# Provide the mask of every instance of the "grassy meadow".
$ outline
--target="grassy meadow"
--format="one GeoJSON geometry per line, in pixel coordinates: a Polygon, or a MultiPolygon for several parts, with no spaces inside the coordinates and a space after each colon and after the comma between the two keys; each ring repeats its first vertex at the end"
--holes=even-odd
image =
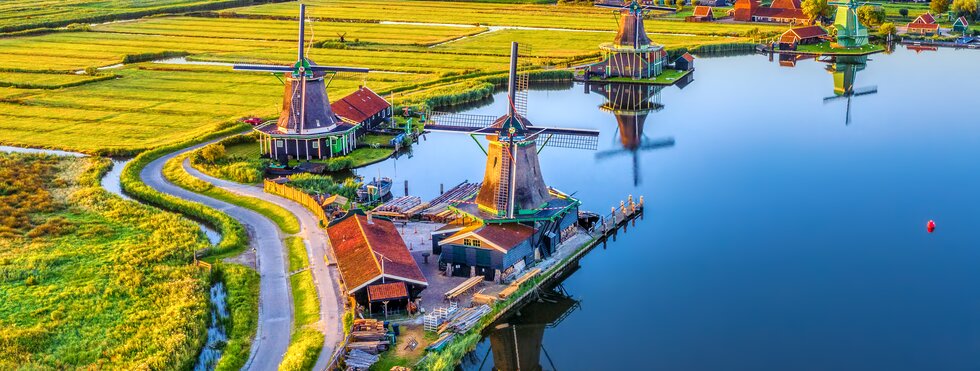
{"type": "Polygon", "coordinates": [[[98,178],[109,161],[89,158],[63,158],[16,154],[0,154],[0,182],[6,185],[0,202],[4,217],[0,219],[0,323],[0,369],[134,369],[191,368],[204,339],[207,309],[207,273],[190,264],[193,252],[208,245],[196,225],[175,215],[121,199],[98,187],[98,178]]]}
{"type": "MultiPolygon", "coordinates": [[[[286,2],[216,10],[207,16],[175,15],[95,25],[75,31],[0,38],[0,144],[61,149],[102,154],[131,154],[150,148],[178,143],[213,131],[244,116],[273,117],[278,114],[282,91],[281,82],[270,74],[235,72],[225,63],[291,63],[295,58],[296,2],[286,2]],[[166,61],[176,54],[193,63],[166,61]]],[[[366,84],[400,104],[442,104],[485,96],[491,88],[484,80],[473,79],[506,70],[509,41],[517,41],[530,46],[531,64],[565,67],[598,57],[598,44],[612,39],[617,23],[611,11],[592,7],[526,3],[514,4],[476,2],[308,0],[307,40],[312,40],[309,57],[320,64],[366,67],[374,71],[367,74],[338,74],[328,91],[334,99],[366,84]],[[569,30],[517,29],[507,27],[563,28],[569,30]],[[435,100],[431,97],[448,94],[454,98],[435,100]]],[[[783,26],[681,22],[676,20],[652,19],[645,23],[654,40],[670,48],[747,41],[746,36],[780,31],[783,26]]],[[[68,13],[89,14],[72,7],[95,7],[94,2],[70,0],[51,7],[68,19],[68,13]]],[[[198,4],[197,1],[157,0],[138,7],[198,4]]],[[[112,0],[99,4],[100,11],[110,12],[123,2],[112,0]]],[[[23,8],[27,1],[15,0],[23,8]]]]}

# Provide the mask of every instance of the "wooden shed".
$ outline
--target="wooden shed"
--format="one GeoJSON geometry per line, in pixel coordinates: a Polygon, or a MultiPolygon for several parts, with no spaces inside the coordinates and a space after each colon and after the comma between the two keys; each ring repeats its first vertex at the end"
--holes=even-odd
{"type": "Polygon", "coordinates": [[[713,13],[713,9],[709,6],[703,6],[699,5],[694,8],[692,15],[685,18],[686,21],[691,22],[705,22],[714,20],[713,13]]]}
{"type": "Polygon", "coordinates": [[[969,26],[969,22],[967,21],[966,17],[961,16],[955,20],[952,26],[952,32],[959,32],[963,33],[968,31],[969,26]]]}
{"type": "Polygon", "coordinates": [[[675,69],[685,71],[690,71],[694,69],[694,57],[689,53],[685,53],[677,58],[674,63],[675,69]]]}
{"type": "Polygon", "coordinates": [[[792,28],[783,33],[779,40],[779,50],[796,50],[797,46],[803,44],[813,44],[818,43],[828,36],[828,32],[818,25],[804,27],[792,28]]]}

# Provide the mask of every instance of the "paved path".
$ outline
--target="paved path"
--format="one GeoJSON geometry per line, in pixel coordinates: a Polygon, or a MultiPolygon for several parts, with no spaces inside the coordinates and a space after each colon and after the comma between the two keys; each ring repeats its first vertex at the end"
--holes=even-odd
{"type": "Polygon", "coordinates": [[[244,225],[248,231],[252,248],[256,249],[260,281],[257,331],[245,369],[264,370],[277,370],[289,343],[293,319],[292,304],[281,233],[276,225],[265,217],[251,210],[220,201],[189,191],[172,184],[164,178],[162,172],[164,164],[169,160],[181,154],[204,146],[211,142],[195,146],[167,155],[148,164],[141,172],[140,176],[143,182],[158,191],[207,205],[226,213],[244,225]]]}
{"type": "MultiPolygon", "coordinates": [[[[319,226],[319,221],[313,213],[300,204],[282,197],[266,193],[261,186],[252,186],[211,177],[195,169],[190,164],[186,159],[182,165],[187,172],[192,175],[231,192],[245,196],[261,199],[281,206],[296,216],[300,222],[301,230],[297,235],[303,238],[306,246],[314,281],[320,301],[320,320],[316,327],[324,334],[324,346],[316,363],[313,370],[324,370],[335,348],[343,339],[341,316],[343,309],[342,295],[338,294],[340,290],[337,284],[339,275],[335,266],[328,266],[327,261],[329,252],[327,236],[324,229],[319,226]]],[[[328,258],[333,261],[332,255],[328,258]]]]}

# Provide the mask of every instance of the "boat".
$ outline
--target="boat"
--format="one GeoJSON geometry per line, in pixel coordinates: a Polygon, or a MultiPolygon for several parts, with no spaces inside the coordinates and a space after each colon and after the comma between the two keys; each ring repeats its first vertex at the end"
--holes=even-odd
{"type": "Polygon", "coordinates": [[[362,184],[356,191],[359,203],[370,202],[384,198],[390,195],[391,189],[393,182],[391,178],[385,177],[378,179],[376,178],[369,182],[362,184]]]}

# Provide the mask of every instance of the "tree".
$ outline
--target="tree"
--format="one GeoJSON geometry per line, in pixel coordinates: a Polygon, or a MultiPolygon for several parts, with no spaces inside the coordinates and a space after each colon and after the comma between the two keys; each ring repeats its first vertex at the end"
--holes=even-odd
{"type": "Polygon", "coordinates": [[[874,28],[882,24],[885,19],[885,13],[884,9],[876,6],[867,5],[858,6],[857,13],[859,22],[870,28],[874,28]]]}
{"type": "Polygon", "coordinates": [[[84,71],[86,75],[94,76],[98,74],[98,68],[93,66],[89,66],[91,67],[86,67],[84,71]]]}
{"type": "Polygon", "coordinates": [[[930,0],[930,10],[932,14],[939,15],[948,11],[950,6],[950,0],[930,0]]]}
{"type": "Polygon", "coordinates": [[[977,14],[978,4],[977,0],[953,0],[952,5],[952,10],[959,15],[970,15],[971,19],[975,18],[976,12],[977,14]]]}
{"type": "Polygon", "coordinates": [[[831,9],[829,5],[827,0],[802,0],[801,7],[804,15],[808,17],[811,22],[821,17],[825,17],[829,16],[831,9]]]}
{"type": "Polygon", "coordinates": [[[907,18],[909,13],[909,10],[906,8],[901,8],[900,10],[899,8],[899,13],[903,18],[907,18]]]}
{"type": "Polygon", "coordinates": [[[675,9],[676,7],[677,11],[682,11],[684,8],[684,0],[676,0],[675,5],[675,9]]]}
{"type": "Polygon", "coordinates": [[[225,148],[221,143],[216,143],[207,146],[201,149],[199,153],[201,158],[209,163],[214,164],[226,155],[225,148]]]}
{"type": "Polygon", "coordinates": [[[883,37],[894,36],[897,32],[896,26],[892,23],[891,22],[887,22],[880,25],[878,32],[883,37]]]}

